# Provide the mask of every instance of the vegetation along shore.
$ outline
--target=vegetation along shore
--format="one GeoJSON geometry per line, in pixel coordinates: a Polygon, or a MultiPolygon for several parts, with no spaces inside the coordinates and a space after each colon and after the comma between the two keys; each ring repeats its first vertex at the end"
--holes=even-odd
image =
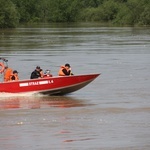
{"type": "Polygon", "coordinates": [[[150,0],[0,0],[0,28],[13,28],[22,23],[47,22],[95,22],[93,21],[102,22],[107,22],[118,25],[150,25],[150,0]]]}

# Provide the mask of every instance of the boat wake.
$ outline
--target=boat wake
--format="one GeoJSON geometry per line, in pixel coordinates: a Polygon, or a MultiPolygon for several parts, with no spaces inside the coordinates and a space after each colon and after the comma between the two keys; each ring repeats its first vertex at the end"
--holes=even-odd
{"type": "Polygon", "coordinates": [[[0,92],[0,100],[3,99],[7,98],[20,97],[42,97],[45,96],[39,93],[32,92],[28,93],[10,93],[0,92]]]}
{"type": "Polygon", "coordinates": [[[78,107],[82,107],[87,105],[82,102],[82,100],[71,97],[59,96],[54,96],[42,95],[38,93],[34,94],[16,94],[4,93],[0,93],[0,110],[8,110],[25,109],[33,109],[48,108],[52,107],[63,108],[78,107]]]}

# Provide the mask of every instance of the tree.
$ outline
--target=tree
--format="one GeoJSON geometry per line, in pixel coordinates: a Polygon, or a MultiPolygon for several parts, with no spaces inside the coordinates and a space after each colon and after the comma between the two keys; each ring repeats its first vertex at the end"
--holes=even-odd
{"type": "Polygon", "coordinates": [[[139,23],[143,25],[150,25],[150,1],[149,0],[145,0],[145,1],[144,5],[143,10],[140,14],[139,23]]]}
{"type": "Polygon", "coordinates": [[[102,4],[105,0],[81,0],[78,2],[82,4],[82,8],[95,8],[102,4]]]}
{"type": "Polygon", "coordinates": [[[53,1],[55,0],[50,0],[49,9],[50,14],[49,19],[49,21],[56,22],[72,22],[76,21],[76,20],[79,10],[80,7],[79,6],[78,0],[57,0],[53,1]]]}
{"type": "Polygon", "coordinates": [[[12,0],[0,0],[0,28],[11,28],[16,27],[19,21],[19,15],[14,4],[10,1],[12,0]]]}
{"type": "Polygon", "coordinates": [[[119,4],[121,3],[116,2],[113,0],[107,0],[109,1],[105,1],[101,7],[100,7],[102,15],[101,13],[101,20],[106,21],[112,21],[114,18],[115,20],[115,18],[117,14],[119,9],[119,4]]]}
{"type": "Polygon", "coordinates": [[[139,24],[146,25],[150,25],[150,0],[0,0],[0,28],[13,27],[17,27],[15,26],[19,23],[36,22],[64,22],[87,21],[95,21],[106,22],[124,25],[125,24],[132,25],[139,24]]]}
{"type": "Polygon", "coordinates": [[[35,18],[36,20],[40,20],[39,15],[40,12],[41,14],[41,7],[39,7],[41,3],[42,2],[45,0],[37,0],[39,1],[35,0],[13,0],[11,1],[15,4],[20,15],[20,22],[34,22],[35,18]]]}

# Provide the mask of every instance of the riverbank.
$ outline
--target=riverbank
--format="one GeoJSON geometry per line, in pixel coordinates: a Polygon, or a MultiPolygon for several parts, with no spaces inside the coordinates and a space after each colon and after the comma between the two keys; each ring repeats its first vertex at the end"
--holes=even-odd
{"type": "Polygon", "coordinates": [[[103,22],[110,23],[113,25],[121,25],[119,26],[126,25],[150,25],[150,1],[146,0],[126,0],[122,1],[122,0],[118,1],[114,0],[93,0],[86,2],[88,1],[82,0],[83,1],[75,0],[67,0],[69,1],[59,0],[54,1],[52,0],[46,0],[48,1],[42,0],[37,2],[36,0],[28,0],[24,2],[20,2],[20,0],[1,0],[2,2],[0,5],[1,14],[0,21],[0,28],[13,28],[18,26],[18,24],[22,23],[47,22],[51,23],[52,22],[81,22],[79,21],[86,22],[103,22]]]}

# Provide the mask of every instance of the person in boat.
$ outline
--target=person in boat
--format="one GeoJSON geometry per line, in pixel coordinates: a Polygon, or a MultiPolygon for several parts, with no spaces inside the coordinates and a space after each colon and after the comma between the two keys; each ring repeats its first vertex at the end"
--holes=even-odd
{"type": "Polygon", "coordinates": [[[18,71],[16,70],[14,70],[13,73],[10,78],[10,81],[18,81],[19,79],[18,75],[18,71]]]}
{"type": "Polygon", "coordinates": [[[58,74],[60,76],[66,76],[73,75],[72,71],[71,73],[71,68],[70,64],[66,63],[68,64],[65,64],[65,66],[61,66],[59,71],[58,74]]]}
{"type": "Polygon", "coordinates": [[[30,79],[42,78],[41,77],[41,72],[40,74],[41,69],[40,66],[37,66],[35,70],[31,73],[30,79]]]}
{"type": "Polygon", "coordinates": [[[43,78],[44,76],[43,70],[41,68],[40,70],[40,77],[43,78]]]}
{"type": "Polygon", "coordinates": [[[10,78],[13,73],[13,70],[7,66],[5,66],[4,75],[4,82],[6,82],[10,81],[10,78]]]}

